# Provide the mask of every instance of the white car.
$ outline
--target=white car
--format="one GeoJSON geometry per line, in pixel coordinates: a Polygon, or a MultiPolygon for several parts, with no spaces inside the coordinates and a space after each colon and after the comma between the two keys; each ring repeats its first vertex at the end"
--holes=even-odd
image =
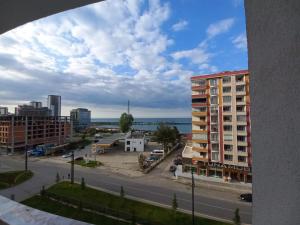
{"type": "Polygon", "coordinates": [[[72,153],[70,153],[62,155],[63,158],[68,158],[72,156],[72,153]]]}

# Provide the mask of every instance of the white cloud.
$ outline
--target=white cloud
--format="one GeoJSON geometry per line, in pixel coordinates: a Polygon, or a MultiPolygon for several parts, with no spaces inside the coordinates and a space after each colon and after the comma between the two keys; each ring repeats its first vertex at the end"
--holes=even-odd
{"type": "Polygon", "coordinates": [[[231,0],[233,5],[235,6],[233,7],[237,7],[241,5],[242,5],[244,0],[231,0]]]}
{"type": "Polygon", "coordinates": [[[180,31],[186,28],[188,24],[189,23],[185,20],[180,20],[180,21],[173,25],[172,27],[173,31],[180,31]]]}
{"type": "Polygon", "coordinates": [[[207,63],[211,56],[211,54],[205,51],[205,49],[198,47],[190,50],[179,51],[172,54],[172,57],[177,60],[184,58],[186,58],[190,59],[192,63],[196,64],[200,64],[207,63]]]}
{"type": "Polygon", "coordinates": [[[207,33],[208,38],[212,38],[220,34],[227,32],[233,25],[235,20],[233,19],[235,18],[226,18],[228,19],[224,19],[212,24],[210,24],[206,31],[207,33]]]}
{"type": "Polygon", "coordinates": [[[239,35],[232,40],[232,42],[236,48],[246,51],[247,49],[247,38],[245,33],[243,33],[239,35]]]}

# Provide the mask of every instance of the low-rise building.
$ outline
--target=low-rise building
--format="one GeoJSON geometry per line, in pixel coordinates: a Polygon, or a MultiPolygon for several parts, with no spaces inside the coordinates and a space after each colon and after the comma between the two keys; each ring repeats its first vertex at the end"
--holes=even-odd
{"type": "Polygon", "coordinates": [[[0,115],[8,115],[8,107],[1,107],[0,105],[0,115]]]}
{"type": "Polygon", "coordinates": [[[128,132],[126,136],[125,137],[125,152],[143,152],[144,150],[145,141],[145,137],[143,133],[141,132],[130,132],[132,131],[128,132]]]}
{"type": "Polygon", "coordinates": [[[79,131],[81,131],[89,127],[91,122],[91,111],[87,109],[83,108],[79,108],[71,110],[70,115],[71,120],[73,125],[73,129],[78,132],[79,131]]]}

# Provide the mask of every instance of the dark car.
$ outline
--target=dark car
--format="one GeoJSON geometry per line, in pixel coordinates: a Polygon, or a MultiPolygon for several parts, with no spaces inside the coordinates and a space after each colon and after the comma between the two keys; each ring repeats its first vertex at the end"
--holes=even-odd
{"type": "Polygon", "coordinates": [[[241,200],[248,202],[252,202],[252,194],[250,193],[244,193],[246,194],[241,194],[240,197],[241,200]]]}

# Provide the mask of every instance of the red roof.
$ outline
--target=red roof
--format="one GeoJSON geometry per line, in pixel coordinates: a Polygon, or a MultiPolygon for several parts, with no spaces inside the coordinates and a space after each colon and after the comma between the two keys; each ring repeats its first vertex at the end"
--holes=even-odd
{"type": "Polygon", "coordinates": [[[199,75],[191,77],[191,80],[195,80],[201,78],[212,78],[224,76],[231,76],[243,74],[249,74],[249,71],[247,70],[241,70],[237,71],[226,71],[213,74],[207,74],[199,75]]]}

